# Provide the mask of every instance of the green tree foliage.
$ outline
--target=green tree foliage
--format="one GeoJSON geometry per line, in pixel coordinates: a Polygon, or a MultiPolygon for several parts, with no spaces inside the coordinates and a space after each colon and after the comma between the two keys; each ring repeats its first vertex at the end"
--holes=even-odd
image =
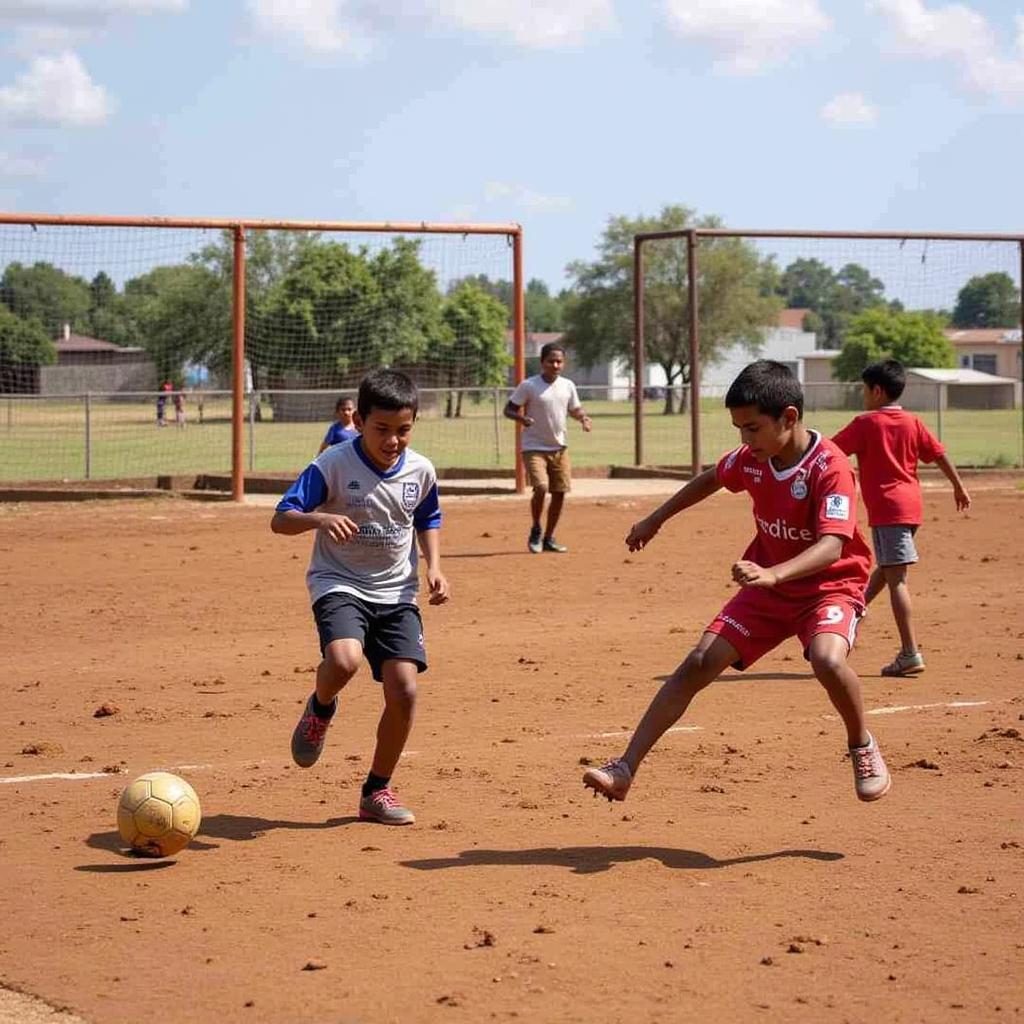
{"type": "Polygon", "coordinates": [[[776,290],[789,308],[805,308],[811,311],[805,318],[804,328],[817,334],[821,348],[842,348],[844,333],[852,317],[866,309],[885,305],[884,283],[859,264],[849,263],[836,272],[818,259],[800,259],[793,261],[783,272],[776,290]]]}
{"type": "Polygon", "coordinates": [[[68,274],[49,263],[39,261],[29,268],[15,261],[7,266],[0,281],[0,299],[12,312],[23,320],[36,320],[51,337],[57,337],[66,322],[76,332],[82,332],[87,324],[92,300],[89,284],[81,278],[68,274]]]}
{"type": "Polygon", "coordinates": [[[1021,295],[1010,276],[1002,271],[971,278],[959,292],[952,316],[953,325],[960,328],[1007,327],[1020,327],[1021,305],[1021,295]]]}
{"type": "MultiPolygon", "coordinates": [[[[633,366],[633,238],[640,232],[720,226],[716,217],[697,218],[693,210],[672,204],[655,216],[611,217],[597,246],[598,258],[592,262],[577,261],[568,267],[574,281],[566,310],[567,340],[585,366],[616,357],[633,366]]],[[[700,290],[698,308],[701,363],[714,363],[732,344],[742,344],[752,352],[759,350],[765,328],[775,324],[780,301],[765,292],[765,281],[771,279],[772,268],[742,239],[702,239],[699,243],[700,290]]],[[[688,322],[687,242],[684,238],[646,243],[644,250],[645,353],[662,367],[670,386],[690,381],[688,322]]],[[[666,391],[665,413],[674,412],[672,387],[666,391]]]]}
{"type": "MultiPolygon", "coordinates": [[[[446,330],[441,349],[446,365],[446,385],[452,388],[468,386],[497,386],[505,384],[511,359],[505,340],[509,312],[504,304],[472,280],[467,279],[461,282],[444,300],[441,314],[446,330]]],[[[446,407],[446,417],[461,416],[463,394],[448,392],[446,407]]]]}
{"type": "MultiPolygon", "coordinates": [[[[563,290],[556,295],[552,295],[548,286],[544,281],[534,278],[528,281],[524,291],[526,329],[530,332],[557,332],[565,329],[565,306],[569,291],[563,290]]],[[[449,294],[463,283],[470,282],[499,301],[506,308],[507,324],[511,328],[512,321],[513,283],[504,279],[493,280],[484,274],[468,276],[453,283],[449,289],[449,294]]]]}
{"type": "Polygon", "coordinates": [[[4,304],[0,302],[0,393],[18,392],[26,389],[28,385],[27,372],[36,367],[54,363],[56,359],[56,350],[53,342],[46,331],[36,319],[25,320],[15,314],[4,304]]]}
{"type": "Polygon", "coordinates": [[[864,311],[852,318],[847,327],[842,350],[833,363],[833,376],[840,380],[857,380],[866,365],[884,358],[894,358],[907,367],[951,367],[955,365],[953,348],[944,332],[941,318],[930,312],[906,312],[883,307],[875,307],[864,311]]]}

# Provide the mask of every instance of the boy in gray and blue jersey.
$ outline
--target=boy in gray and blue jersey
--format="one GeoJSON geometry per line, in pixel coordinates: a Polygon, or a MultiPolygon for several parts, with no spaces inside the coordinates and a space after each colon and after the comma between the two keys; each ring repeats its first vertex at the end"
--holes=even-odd
{"type": "Polygon", "coordinates": [[[349,443],[326,449],[308,466],[279,502],[271,526],[273,532],[291,535],[317,531],[306,579],[324,657],[317,669],[316,686],[292,735],[292,756],[301,767],[311,767],[320,756],[329,724],[337,708],[337,695],[354,675],[365,654],[375,678],[383,684],[385,702],[371,769],[363,788],[359,817],[387,824],[412,824],[413,812],[400,805],[389,784],[412,725],[417,673],[426,669],[422,622],[417,604],[418,562],[414,533],[423,552],[431,605],[447,602],[450,588],[440,568],[439,530],[441,522],[435,471],[429,460],[408,448],[418,407],[418,395],[411,379],[394,370],[377,370],[368,375],[359,386],[356,421],[362,435],[349,443]]]}

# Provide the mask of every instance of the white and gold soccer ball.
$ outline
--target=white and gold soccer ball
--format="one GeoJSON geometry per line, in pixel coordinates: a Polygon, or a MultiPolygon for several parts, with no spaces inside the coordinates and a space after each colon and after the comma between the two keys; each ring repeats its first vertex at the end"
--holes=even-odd
{"type": "Polygon", "coordinates": [[[121,837],[135,851],[146,856],[159,857],[171,856],[185,847],[196,836],[201,820],[201,809],[198,796],[189,783],[177,776],[167,772],[151,772],[138,777],[125,788],[121,795],[117,810],[117,822],[121,837]]]}

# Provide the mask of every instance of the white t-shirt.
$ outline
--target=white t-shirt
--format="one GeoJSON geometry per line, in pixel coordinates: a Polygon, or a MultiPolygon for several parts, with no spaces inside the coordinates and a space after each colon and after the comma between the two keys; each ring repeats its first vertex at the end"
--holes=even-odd
{"type": "Polygon", "coordinates": [[[559,376],[550,384],[540,374],[525,379],[518,385],[509,400],[512,404],[521,407],[523,414],[533,418],[533,424],[521,432],[521,451],[556,451],[567,446],[566,427],[568,412],[578,410],[581,405],[574,382],[559,376]]]}
{"type": "Polygon", "coordinates": [[[361,438],[330,447],[316,457],[280,500],[277,510],[323,511],[344,514],[358,524],[359,534],[341,546],[317,530],[306,580],[312,604],[329,592],[346,592],[369,602],[382,604],[415,603],[418,586],[415,533],[441,526],[435,471],[429,460],[407,447],[394,467],[384,472],[375,466],[363,452],[361,438]]]}

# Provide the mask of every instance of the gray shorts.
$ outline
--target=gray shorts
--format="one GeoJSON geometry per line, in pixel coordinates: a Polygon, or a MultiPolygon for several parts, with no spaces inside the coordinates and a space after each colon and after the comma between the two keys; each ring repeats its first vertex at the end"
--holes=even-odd
{"type": "Polygon", "coordinates": [[[890,525],[871,528],[876,561],[880,567],[904,565],[916,563],[919,558],[914,542],[914,536],[918,528],[916,525],[890,525]]]}

